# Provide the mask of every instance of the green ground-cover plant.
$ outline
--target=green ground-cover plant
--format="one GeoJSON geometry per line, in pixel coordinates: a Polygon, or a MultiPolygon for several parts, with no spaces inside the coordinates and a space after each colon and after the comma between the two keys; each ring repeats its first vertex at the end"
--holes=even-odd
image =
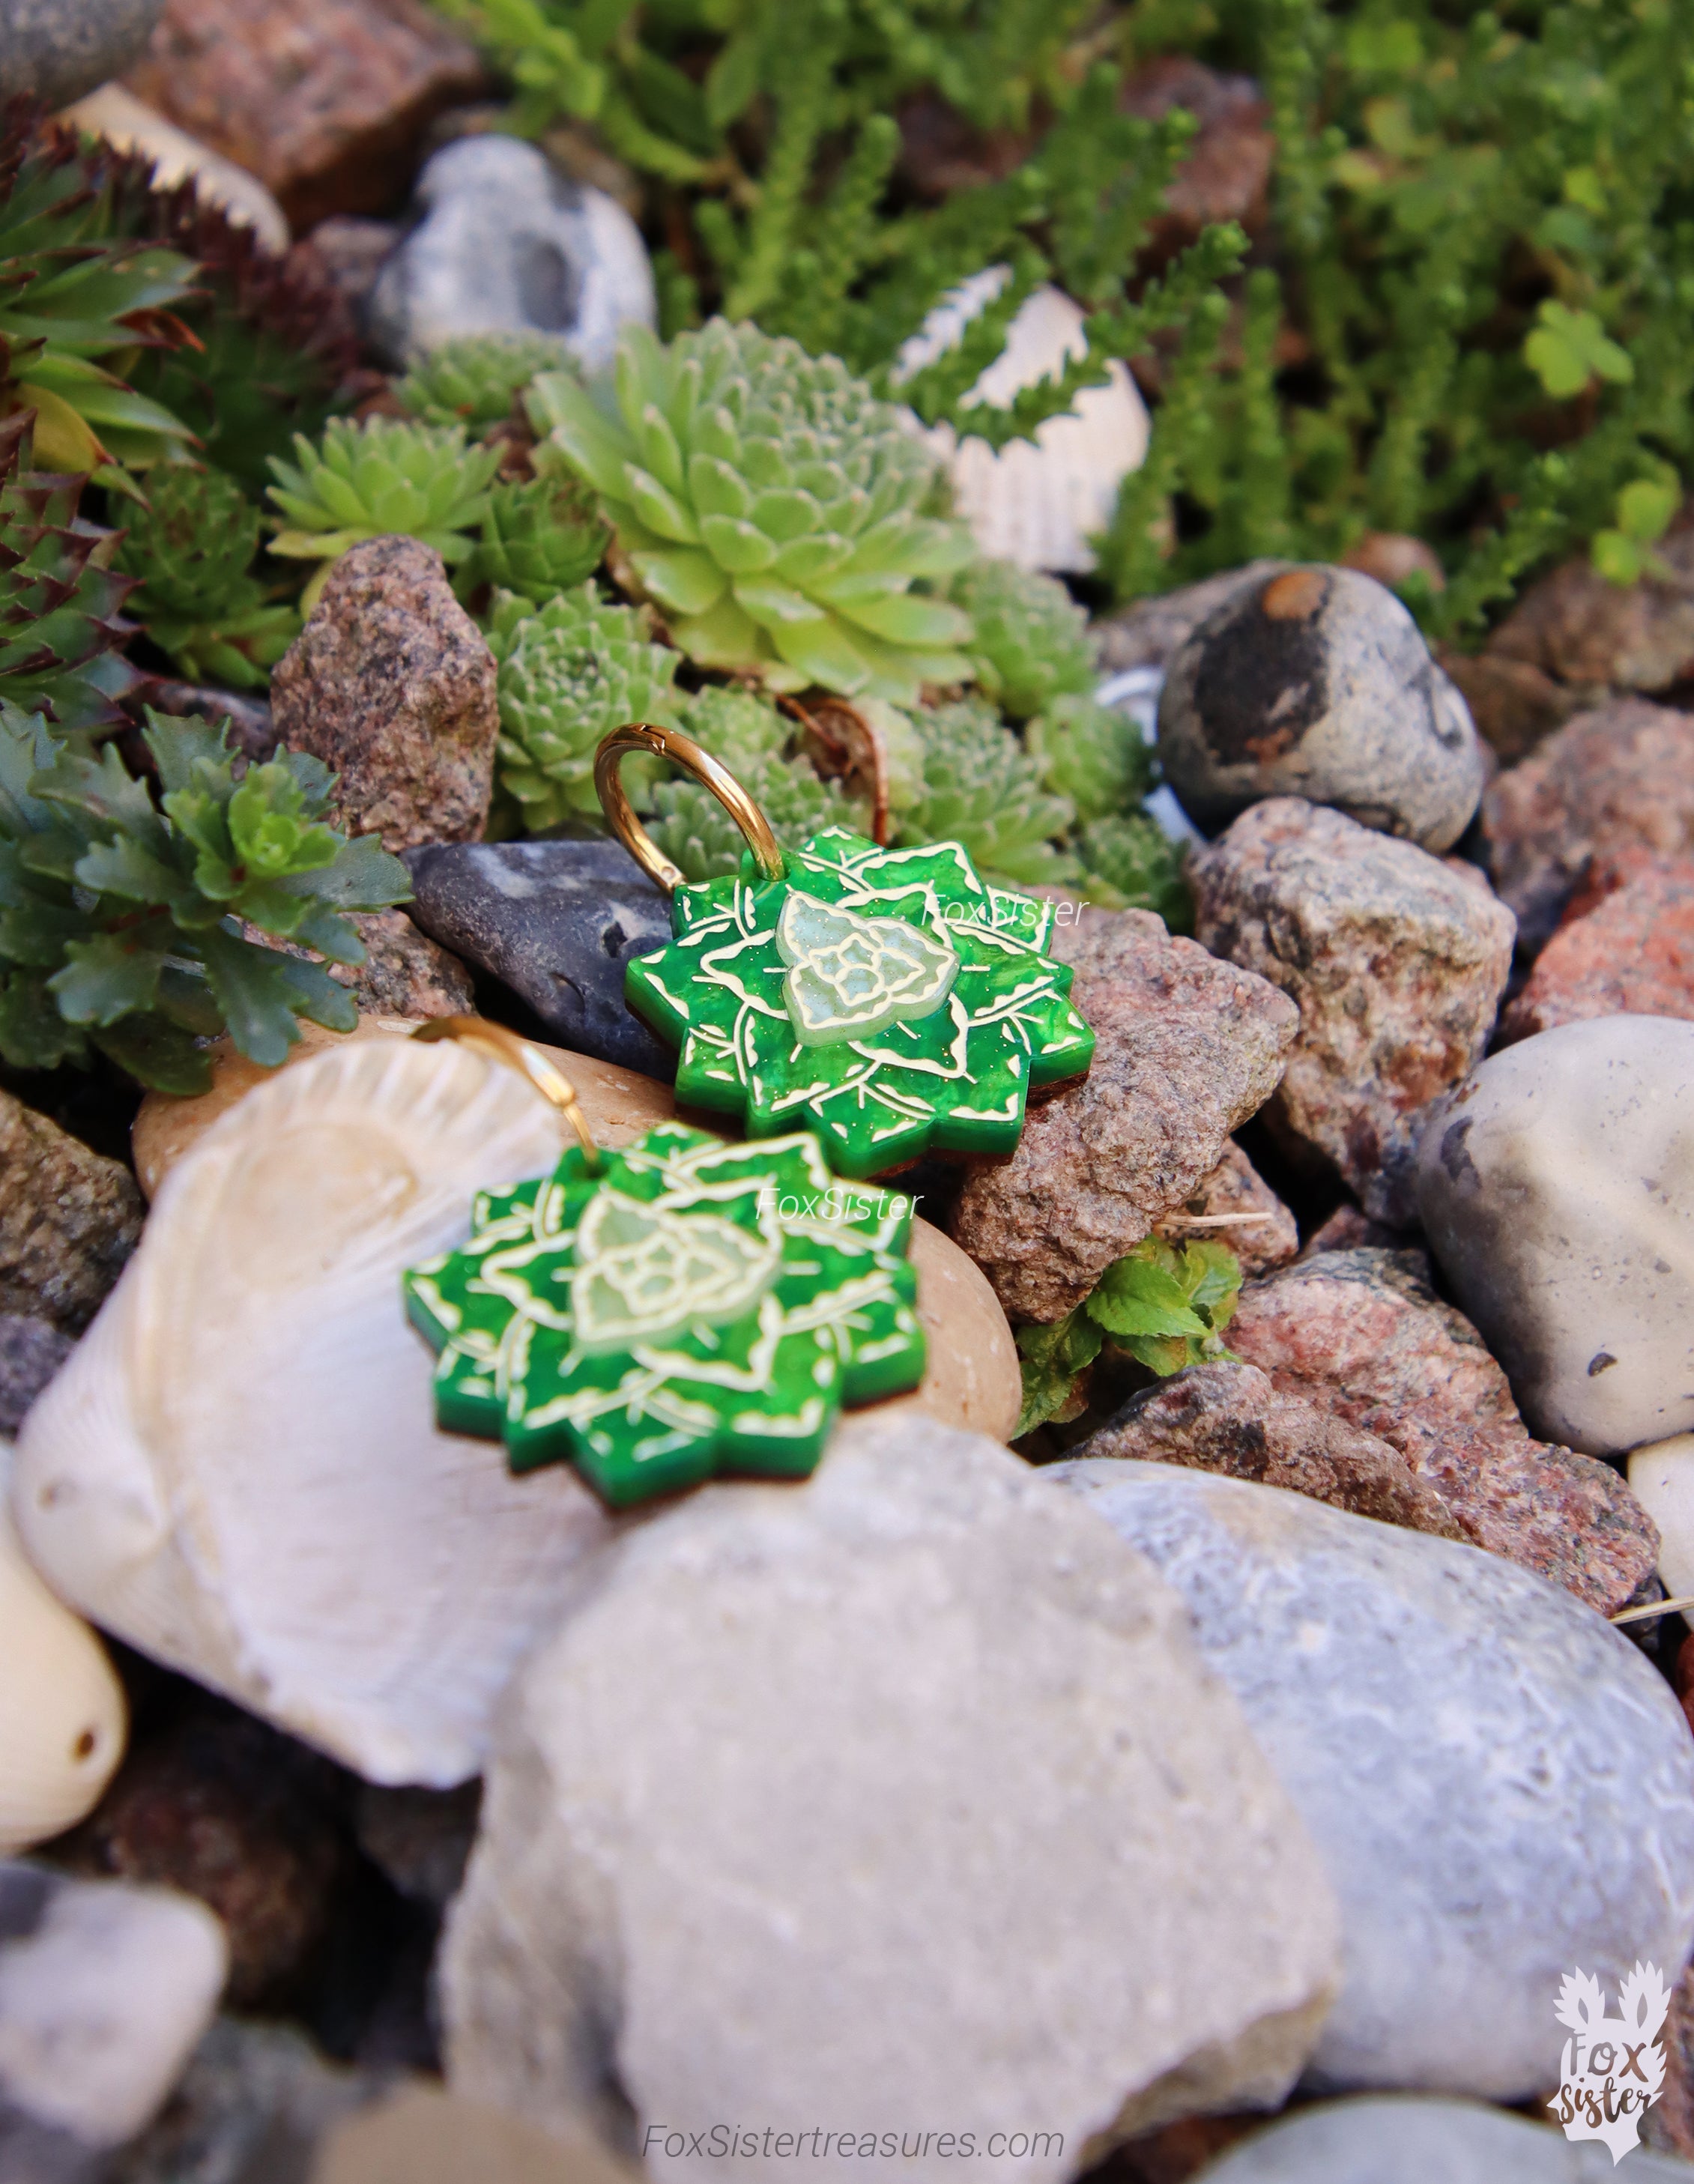
{"type": "Polygon", "coordinates": [[[235,689],[265,689],[270,671],[300,630],[299,614],[251,572],[259,550],[261,517],[232,477],[212,468],[162,465],[149,476],[146,504],[125,510],[125,531],[115,565],[138,583],[125,608],[187,680],[235,689]]]}
{"type": "Polygon", "coordinates": [[[43,720],[0,703],[0,1054],[13,1067],[48,1068],[103,1054],[144,1084],[177,1094],[203,1090],[210,1079],[203,1040],[225,1030],[248,1058],[274,1067],[298,1038],[298,1017],[345,1031],[357,1021],[352,998],[314,956],[264,946],[242,931],[245,925],[336,964],[362,962],[364,946],[341,911],[382,908],[410,896],[409,875],[372,836],[349,841],[326,822],[333,779],[317,760],[292,752],[237,772],[224,727],[148,714],[146,736],[161,783],[159,803],[109,744],[97,756],[81,740],[56,738],[43,720]]]}

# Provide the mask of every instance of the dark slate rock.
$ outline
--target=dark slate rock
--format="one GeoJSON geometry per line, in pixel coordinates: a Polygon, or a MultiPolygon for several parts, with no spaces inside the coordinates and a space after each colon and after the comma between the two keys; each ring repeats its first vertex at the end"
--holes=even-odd
{"type": "Polygon", "coordinates": [[[630,958],[665,945],[672,933],[668,900],[621,845],[610,838],[428,845],[406,854],[416,894],[410,913],[425,933],[476,970],[511,989],[560,1045],[670,1083],[676,1074],[676,1056],[628,1009],[624,998],[625,968],[630,958]]]}
{"type": "Polygon", "coordinates": [[[30,1407],[66,1359],[74,1346],[71,1338],[43,1319],[0,1313],[0,1433],[15,1434],[30,1407]]]}

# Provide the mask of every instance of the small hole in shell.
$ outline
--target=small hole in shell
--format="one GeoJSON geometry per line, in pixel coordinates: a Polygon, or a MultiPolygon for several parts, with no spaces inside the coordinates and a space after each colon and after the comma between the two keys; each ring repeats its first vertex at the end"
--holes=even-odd
{"type": "Polygon", "coordinates": [[[95,1756],[99,1748],[101,1741],[98,1729],[91,1727],[84,1729],[75,1740],[72,1748],[73,1759],[79,1764],[85,1763],[95,1756]]]}

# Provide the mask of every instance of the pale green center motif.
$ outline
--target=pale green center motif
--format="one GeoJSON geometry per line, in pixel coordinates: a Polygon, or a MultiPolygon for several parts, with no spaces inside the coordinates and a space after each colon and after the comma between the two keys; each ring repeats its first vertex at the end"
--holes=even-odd
{"type": "Polygon", "coordinates": [[[835,1045],[881,1033],[896,1022],[923,1019],[943,1005],[961,967],[955,950],[901,919],[867,917],[796,889],[785,900],[776,933],[777,952],[788,968],[783,982],[784,998],[798,1039],[808,1047],[835,1045]]]}
{"type": "Polygon", "coordinates": [[[772,1286],[782,1262],[781,1242],[717,1215],[691,1211],[685,1216],[629,1198],[608,1187],[593,1201],[577,1231],[571,1286],[575,1346],[583,1353],[599,1354],[661,1340],[692,1325],[726,1325],[749,1312],[772,1286]]]}

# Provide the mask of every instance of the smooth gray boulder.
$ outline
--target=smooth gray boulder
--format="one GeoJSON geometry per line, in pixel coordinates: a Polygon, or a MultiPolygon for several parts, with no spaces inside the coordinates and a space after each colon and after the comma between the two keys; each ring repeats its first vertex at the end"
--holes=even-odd
{"type": "Polygon", "coordinates": [[[398,365],[459,336],[494,333],[556,335],[562,364],[571,358],[589,373],[609,370],[625,324],[656,325],[656,295],[645,246],[631,215],[607,193],[560,176],[538,148],[513,136],[485,135],[461,138],[433,154],[422,170],[415,195],[421,219],[382,265],[371,294],[369,320],[374,341],[398,365]]]}
{"type": "Polygon", "coordinates": [[[1453,844],[1475,813],[1485,778],[1483,750],[1463,696],[1432,658],[1412,615],[1390,591],[1360,572],[1336,566],[1294,564],[1237,587],[1187,637],[1171,658],[1157,711],[1161,766],[1184,808],[1206,829],[1217,828],[1265,797],[1290,796],[1337,808],[1362,824],[1440,852],[1453,844]]]}
{"type": "Polygon", "coordinates": [[[1694,1741],[1670,1689],[1621,1633],[1559,1589],[1483,1551],[1339,1512],[1288,1491],[1167,1466],[1106,1459],[1066,1462],[1053,1473],[1155,1563],[1190,1607],[1204,1658],[1229,1685],[1324,1858],[1343,1914],[1343,1986],[1306,2073],[1308,2086],[1326,2090],[1412,2088],[1516,2101],[1556,2080],[1562,2035],[1553,2014],[1563,1976],[1579,1965],[1614,1985],[1640,1957],[1675,1975],[1694,1944],[1694,1741]]]}
{"type": "MultiPolygon", "coordinates": [[[[554,2129],[584,2116],[660,2180],[722,2178],[705,2133],[727,2123],[851,2134],[854,2147],[807,2145],[807,2177],[957,2178],[965,2165],[939,2134],[974,2135],[973,2178],[1066,2178],[1115,2139],[1196,2110],[1276,2106],[1302,2065],[1333,1991],[1336,1915],[1315,1851],[1226,1690],[1202,1665],[1176,1594],[1078,1500],[985,1438],[908,1415],[844,1427],[810,1482],[711,1485],[633,1524],[560,1592],[561,1622],[510,1690],[488,1769],[480,1838],[449,1922],[441,1975],[451,2089],[554,2129]],[[1039,2131],[1044,2142],[989,2153],[989,2136],[1039,2131]]],[[[736,2146],[736,2180],[794,2179],[794,2151],[736,2146]]]]}
{"type": "Polygon", "coordinates": [[[1536,1435],[1595,1455],[1615,1454],[1694,1429],[1694,1022],[1629,1014],[1563,1024],[1485,1059],[1424,1127],[1418,1150],[1415,1196],[1424,1231],[1455,1296],[1507,1372],[1521,1412],[1536,1435]]]}
{"type": "Polygon", "coordinates": [[[164,0],[0,0],[0,99],[20,94],[34,94],[53,109],[63,108],[123,72],[141,53],[163,8],[164,0]]]}
{"type": "MultiPolygon", "coordinates": [[[[1329,2103],[1297,2111],[1232,2148],[1195,2176],[1192,2184],[1601,2184],[1615,2174],[1612,2156],[1604,2144],[1570,2144],[1557,2131],[1494,2109],[1451,2100],[1374,2098],[1329,2103]]],[[[1694,2184],[1694,2167],[1638,2149],[1626,2155],[1625,2184],[1694,2184]]]]}

